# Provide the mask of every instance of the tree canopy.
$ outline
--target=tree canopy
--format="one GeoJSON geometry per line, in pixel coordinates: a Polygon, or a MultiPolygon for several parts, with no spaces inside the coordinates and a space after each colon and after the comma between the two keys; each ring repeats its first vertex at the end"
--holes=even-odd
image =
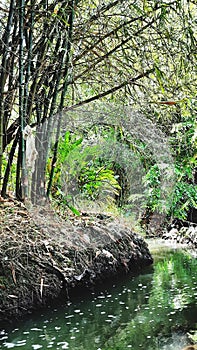
{"type": "MultiPolygon", "coordinates": [[[[155,209],[159,204],[161,181],[161,174],[157,167],[158,162],[147,148],[147,141],[140,136],[152,125],[156,125],[155,136],[160,129],[169,140],[175,167],[175,173],[180,181],[171,200],[171,214],[180,216],[197,203],[194,185],[196,181],[196,52],[197,5],[195,1],[177,0],[172,1],[120,0],[101,1],[75,0],[56,1],[28,0],[3,0],[0,9],[0,58],[1,62],[0,79],[0,163],[1,195],[5,196],[9,186],[20,200],[29,195],[33,201],[51,193],[54,182],[57,186],[58,163],[61,171],[59,141],[63,141],[66,131],[71,132],[68,143],[75,145],[79,156],[90,138],[90,133],[94,140],[99,137],[111,139],[113,130],[114,140],[133,150],[146,171],[146,181],[149,185],[148,206],[155,209]],[[129,106],[130,110],[140,116],[142,124],[140,133],[132,134],[128,124],[130,119],[125,118],[125,106],[129,106]],[[86,124],[85,114],[77,111],[80,106],[94,116],[92,123],[86,124]],[[27,160],[28,141],[34,154],[29,170],[27,160]],[[74,123],[72,129],[68,121],[71,112],[74,123]],[[26,126],[32,127],[25,137],[26,126]],[[75,121],[81,113],[80,123],[75,121]],[[144,117],[148,122],[143,124],[144,117]],[[31,179],[27,178],[30,171],[31,179]]],[[[120,177],[122,166],[106,160],[102,153],[101,160],[95,158],[91,168],[84,162],[78,175],[78,185],[82,191],[90,191],[90,178],[98,173],[101,179],[91,187],[91,196],[95,196],[97,186],[106,181],[106,176],[115,192],[121,188],[124,193],[128,190],[128,175],[120,177]]],[[[57,187],[62,190],[61,183],[57,187]]]]}

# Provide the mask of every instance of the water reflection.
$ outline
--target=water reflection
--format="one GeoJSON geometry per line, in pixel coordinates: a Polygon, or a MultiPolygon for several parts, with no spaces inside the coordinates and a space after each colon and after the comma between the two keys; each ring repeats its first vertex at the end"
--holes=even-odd
{"type": "Polygon", "coordinates": [[[147,268],[141,276],[128,278],[119,286],[114,286],[109,289],[94,295],[88,300],[77,301],[57,309],[49,310],[42,314],[20,324],[18,328],[0,331],[0,349],[14,349],[18,348],[35,349],[106,350],[144,349],[149,350],[165,350],[169,349],[180,350],[186,343],[186,332],[191,329],[196,329],[197,317],[197,281],[196,277],[197,269],[197,260],[188,253],[169,249],[162,252],[154,251],[155,259],[154,268],[147,268]]]}

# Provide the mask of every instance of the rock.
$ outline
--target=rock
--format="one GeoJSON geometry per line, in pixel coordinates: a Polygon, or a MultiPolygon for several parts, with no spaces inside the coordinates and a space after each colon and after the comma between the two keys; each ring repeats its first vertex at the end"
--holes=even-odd
{"type": "Polygon", "coordinates": [[[178,219],[174,219],[165,232],[163,232],[162,238],[166,240],[167,239],[175,241],[179,243],[186,244],[187,244],[192,247],[196,248],[197,246],[197,225],[194,223],[192,223],[178,219]]]}

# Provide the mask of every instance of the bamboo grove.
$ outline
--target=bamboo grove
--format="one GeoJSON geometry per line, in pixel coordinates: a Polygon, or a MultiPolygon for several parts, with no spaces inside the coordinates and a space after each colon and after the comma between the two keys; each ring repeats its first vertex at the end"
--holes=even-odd
{"type": "Polygon", "coordinates": [[[189,113],[193,124],[193,137],[195,133],[194,116],[196,92],[196,52],[197,6],[195,1],[178,0],[152,1],[140,0],[109,0],[105,1],[73,0],[58,1],[44,0],[4,0],[0,7],[0,58],[1,62],[0,79],[0,164],[1,196],[6,196],[10,179],[14,182],[16,196],[20,199],[30,196],[32,201],[50,195],[58,153],[58,144],[62,129],[62,118],[65,122],[67,113],[74,109],[76,114],[78,108],[96,101],[127,105],[131,102],[134,109],[161,125],[168,135],[174,124],[183,122],[183,114],[189,113]],[[27,178],[26,153],[26,143],[24,131],[28,125],[34,130],[37,154],[34,171],[32,171],[31,186],[27,178]],[[46,170],[51,144],[51,134],[55,131],[49,176],[46,178],[46,170]]]}

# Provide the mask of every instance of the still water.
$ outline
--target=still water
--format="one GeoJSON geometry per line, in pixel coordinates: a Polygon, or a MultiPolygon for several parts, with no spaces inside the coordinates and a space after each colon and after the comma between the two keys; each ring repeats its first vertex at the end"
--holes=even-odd
{"type": "Polygon", "coordinates": [[[128,276],[120,282],[102,290],[88,297],[76,300],[56,308],[51,308],[33,316],[28,320],[16,324],[11,328],[0,330],[0,349],[43,349],[96,350],[124,350],[128,349],[159,350],[178,350],[188,344],[187,333],[193,330],[197,330],[197,258],[185,250],[151,245],[151,250],[155,260],[154,265],[145,269],[140,276],[128,276]]]}

